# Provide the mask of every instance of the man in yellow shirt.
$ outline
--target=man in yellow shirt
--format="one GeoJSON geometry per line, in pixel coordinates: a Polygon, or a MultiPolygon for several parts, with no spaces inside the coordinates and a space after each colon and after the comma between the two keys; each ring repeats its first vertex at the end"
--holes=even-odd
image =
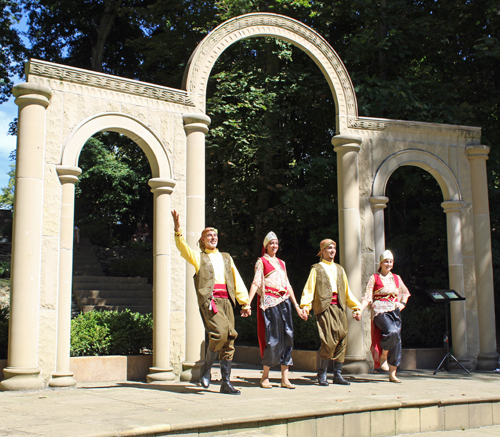
{"type": "Polygon", "coordinates": [[[308,315],[312,307],[316,316],[321,341],[319,370],[317,374],[319,385],[328,387],[327,376],[328,361],[333,360],[333,383],[347,385],[351,384],[343,378],[341,373],[346,351],[348,325],[346,312],[348,307],[354,312],[353,316],[359,312],[360,304],[350,290],[344,269],[339,264],[333,263],[336,252],[336,243],[331,239],[321,241],[319,255],[321,259],[320,263],[314,264],[311,269],[309,277],[303,291],[300,305],[308,315]]]}
{"type": "Polygon", "coordinates": [[[209,227],[203,230],[201,237],[198,243],[202,251],[198,252],[189,247],[182,233],[178,213],[174,210],[172,214],[174,221],[174,225],[176,246],[185,260],[195,267],[196,272],[194,279],[200,311],[209,340],[204,363],[201,369],[200,383],[205,388],[209,387],[211,380],[211,368],[215,360],[219,355],[222,380],[220,392],[228,394],[240,394],[239,390],[235,389],[230,382],[231,365],[234,353],[234,342],[237,336],[234,324],[234,314],[233,309],[237,302],[242,305],[241,316],[246,317],[251,314],[248,292],[234,263],[229,254],[219,252],[217,248],[218,240],[217,230],[209,227]]]}

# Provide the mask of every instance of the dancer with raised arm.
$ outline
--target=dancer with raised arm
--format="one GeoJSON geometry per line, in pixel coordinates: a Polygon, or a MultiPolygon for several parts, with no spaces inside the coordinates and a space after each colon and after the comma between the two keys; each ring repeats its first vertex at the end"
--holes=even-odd
{"type": "Polygon", "coordinates": [[[220,392],[228,394],[240,394],[239,390],[235,389],[230,382],[231,366],[234,353],[234,342],[237,337],[234,320],[234,308],[237,302],[242,305],[241,316],[246,317],[251,314],[248,292],[232,259],[228,253],[222,253],[217,249],[218,239],[218,233],[216,229],[209,227],[204,229],[198,242],[201,252],[196,251],[189,247],[183,235],[180,225],[179,214],[174,210],[172,214],[174,221],[175,239],[176,245],[182,257],[194,267],[196,272],[194,280],[200,311],[209,339],[209,344],[206,351],[205,362],[201,369],[200,383],[205,388],[209,387],[211,380],[211,369],[215,359],[219,356],[222,380],[220,392]]]}

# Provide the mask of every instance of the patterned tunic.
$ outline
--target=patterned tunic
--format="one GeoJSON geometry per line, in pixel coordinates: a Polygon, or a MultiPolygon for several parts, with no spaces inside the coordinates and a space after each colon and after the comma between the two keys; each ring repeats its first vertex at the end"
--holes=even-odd
{"type": "Polygon", "coordinates": [[[409,291],[399,276],[394,275],[390,272],[386,276],[378,275],[383,285],[383,287],[375,291],[376,274],[372,275],[366,287],[365,295],[362,298],[371,305],[372,319],[381,313],[396,310],[396,302],[406,301],[410,295],[409,291]],[[398,278],[399,287],[396,287],[394,276],[398,278]]]}
{"type": "Polygon", "coordinates": [[[260,258],[256,262],[253,282],[258,288],[258,293],[260,297],[260,309],[265,310],[268,308],[273,307],[290,298],[290,293],[294,293],[287,276],[286,271],[282,267],[276,257],[272,258],[266,253],[264,256],[275,269],[266,276],[264,276],[264,265],[260,258]],[[264,289],[269,287],[280,291],[278,293],[267,291],[267,294],[264,289]]]}

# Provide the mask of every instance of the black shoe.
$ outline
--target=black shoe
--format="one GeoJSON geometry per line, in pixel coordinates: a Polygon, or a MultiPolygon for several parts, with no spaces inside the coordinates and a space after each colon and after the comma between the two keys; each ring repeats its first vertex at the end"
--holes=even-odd
{"type": "Polygon", "coordinates": [[[346,385],[350,385],[350,382],[349,382],[343,378],[341,374],[343,363],[338,363],[340,362],[333,361],[333,383],[335,384],[346,385]]]}
{"type": "Polygon", "coordinates": [[[320,363],[317,375],[319,385],[322,386],[328,386],[329,384],[327,380],[327,373],[328,365],[330,360],[326,359],[320,359],[320,363]]]}
{"type": "Polygon", "coordinates": [[[206,353],[205,362],[200,369],[200,383],[204,388],[208,388],[210,384],[211,380],[211,370],[212,366],[218,355],[218,352],[213,352],[208,346],[206,353]]]}
{"type": "Polygon", "coordinates": [[[233,387],[230,381],[231,365],[232,361],[226,360],[221,360],[220,363],[222,382],[220,390],[221,393],[237,395],[241,394],[241,392],[233,387]]]}

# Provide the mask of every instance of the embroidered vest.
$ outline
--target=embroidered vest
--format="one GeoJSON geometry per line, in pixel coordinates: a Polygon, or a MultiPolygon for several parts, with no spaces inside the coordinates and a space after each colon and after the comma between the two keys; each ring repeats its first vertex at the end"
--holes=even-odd
{"type": "MultiPolygon", "coordinates": [[[[261,257],[260,259],[263,264],[264,276],[266,277],[275,270],[275,268],[266,257],[261,257]]],[[[284,262],[280,259],[278,259],[278,261],[283,270],[286,272],[286,270],[284,262]]]]}
{"type": "MultiPolygon", "coordinates": [[[[211,299],[215,283],[215,274],[213,265],[207,253],[202,252],[200,255],[200,268],[197,274],[194,275],[194,280],[199,306],[202,306],[211,299]]],[[[224,273],[228,294],[232,304],[234,307],[236,303],[235,294],[235,287],[233,275],[231,268],[231,256],[227,253],[221,253],[224,261],[224,273]]]]}
{"type": "MultiPolygon", "coordinates": [[[[379,273],[375,273],[374,275],[375,277],[375,281],[373,289],[374,292],[379,290],[384,287],[384,285],[382,281],[379,273]]],[[[397,275],[393,274],[394,284],[395,282],[396,288],[400,289],[399,288],[399,278],[397,275]]]]}
{"type": "MultiPolygon", "coordinates": [[[[312,266],[316,271],[316,283],[314,296],[312,304],[312,307],[316,315],[320,314],[326,310],[329,306],[331,304],[333,291],[330,281],[330,279],[324,268],[319,263],[312,266]]],[[[344,271],[340,265],[336,264],[337,273],[338,306],[343,310],[345,310],[346,303],[345,286],[343,277],[344,271]]]]}

